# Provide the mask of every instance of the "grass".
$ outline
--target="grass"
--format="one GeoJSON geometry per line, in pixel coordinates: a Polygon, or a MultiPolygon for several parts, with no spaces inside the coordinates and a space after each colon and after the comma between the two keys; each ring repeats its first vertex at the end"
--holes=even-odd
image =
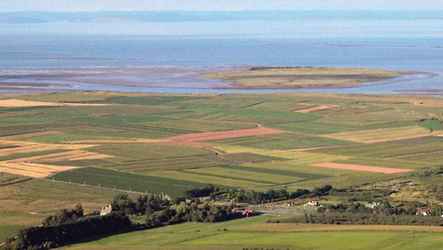
{"type": "MultiPolygon", "coordinates": [[[[328,175],[320,174],[310,173],[306,171],[298,171],[294,169],[294,167],[289,170],[290,169],[279,169],[278,167],[274,167],[274,164],[267,164],[262,166],[268,166],[267,168],[265,167],[260,167],[256,165],[253,164],[249,165],[245,164],[245,165],[229,167],[235,169],[253,173],[262,173],[290,177],[294,177],[294,179],[303,180],[310,180],[326,178],[327,176],[328,175]]],[[[281,165],[284,162],[280,162],[281,165]]],[[[248,175],[250,173],[244,173],[248,175]]]]}
{"type": "Polygon", "coordinates": [[[285,159],[280,158],[267,156],[255,154],[253,153],[235,153],[231,154],[225,154],[221,157],[225,160],[236,163],[250,163],[267,162],[278,161],[283,160],[285,159]]]}
{"type": "MultiPolygon", "coordinates": [[[[316,168],[312,164],[326,162],[353,163],[385,167],[399,167],[421,169],[441,165],[443,149],[443,137],[438,137],[439,122],[443,117],[440,100],[424,97],[327,95],[323,94],[223,95],[153,95],[110,93],[57,93],[13,97],[19,99],[55,102],[106,103],[110,106],[14,108],[0,108],[0,152],[7,149],[16,142],[28,141],[71,144],[84,140],[96,146],[85,150],[113,156],[105,159],[51,162],[51,164],[85,167],[56,175],[54,179],[72,183],[47,180],[30,180],[14,183],[14,177],[0,174],[0,224],[4,225],[0,231],[9,232],[22,226],[36,224],[45,216],[61,208],[67,208],[81,202],[89,211],[100,208],[121,190],[144,192],[166,192],[173,196],[181,195],[187,189],[208,184],[258,190],[283,187],[293,190],[299,188],[311,188],[329,184],[342,188],[386,181],[396,177],[361,172],[316,168]],[[255,127],[260,126],[284,130],[281,135],[255,136],[213,141],[198,145],[156,143],[148,140],[196,132],[223,131],[255,127]],[[299,113],[295,110],[330,104],[336,108],[310,113],[299,113]],[[55,132],[36,135],[35,132],[55,132]],[[144,143],[133,141],[144,138],[144,143]]],[[[265,244],[279,240],[295,249],[327,249],[328,233],[289,232],[278,229],[275,236],[261,229],[251,230],[259,224],[248,224],[249,220],[212,225],[190,224],[108,238],[81,249],[120,249],[126,246],[140,248],[142,243],[151,248],[200,249],[211,249],[211,244],[222,245],[221,249],[241,249],[245,246],[254,247],[254,241],[265,244]]],[[[366,248],[405,249],[412,245],[408,232],[359,232],[342,232],[343,238],[364,243],[366,248]],[[394,244],[397,239],[410,244],[394,244]]],[[[35,155],[48,155],[56,150],[10,154],[0,157],[0,160],[13,160],[35,155]]],[[[422,247],[432,249],[434,234],[417,233],[422,247]]],[[[338,246],[348,247],[344,239],[342,243],[338,233],[332,232],[329,240],[338,246]]]]}
{"type": "Polygon", "coordinates": [[[346,140],[361,143],[372,143],[390,141],[400,140],[414,138],[425,137],[431,135],[428,129],[416,126],[411,127],[389,128],[378,129],[348,132],[339,133],[333,134],[328,134],[327,137],[342,140],[346,140]]]}
{"type": "Polygon", "coordinates": [[[200,249],[207,250],[224,249],[228,250],[261,248],[288,249],[345,250],[368,250],[372,249],[391,250],[406,250],[426,249],[437,250],[441,249],[441,240],[443,240],[443,233],[428,233],[426,229],[402,227],[393,227],[386,230],[363,226],[350,228],[345,227],[333,229],[329,226],[293,225],[284,224],[278,225],[268,225],[264,223],[267,217],[255,218],[215,224],[184,224],[163,228],[113,236],[89,243],[85,243],[64,248],[73,250],[78,249],[89,249],[94,250],[127,248],[136,250],[141,249],[200,249]]]}
{"type": "Polygon", "coordinates": [[[204,149],[189,147],[182,145],[160,144],[105,144],[90,150],[98,153],[115,156],[105,161],[83,162],[73,163],[82,166],[98,166],[105,167],[132,172],[145,172],[149,170],[180,169],[199,167],[208,167],[222,164],[224,161],[216,156],[214,153],[204,149]]]}
{"type": "Polygon", "coordinates": [[[73,208],[76,204],[81,203],[87,213],[99,209],[109,202],[117,192],[108,189],[91,187],[84,186],[73,184],[60,183],[47,180],[30,180],[32,181],[20,182],[12,185],[0,186],[0,242],[15,232],[19,229],[32,225],[38,225],[45,217],[50,215],[61,209],[68,208],[73,208]]]}
{"type": "Polygon", "coordinates": [[[395,163],[402,160],[405,162],[410,162],[409,166],[426,167],[438,165],[439,162],[427,160],[429,159],[433,159],[443,152],[443,137],[422,137],[424,138],[411,139],[389,142],[378,143],[367,145],[355,145],[351,147],[343,146],[345,147],[330,149],[320,149],[314,151],[319,153],[336,154],[351,156],[357,158],[369,159],[373,160],[380,159],[385,159],[386,164],[395,163]]]}
{"type": "Polygon", "coordinates": [[[217,145],[216,148],[227,153],[243,153],[248,152],[256,154],[261,155],[280,158],[288,160],[292,160],[292,162],[296,162],[301,165],[311,164],[318,162],[332,161],[342,159],[347,159],[348,157],[335,154],[329,154],[313,152],[308,151],[286,150],[272,150],[253,148],[241,146],[223,145],[217,145]]]}
{"type": "Polygon", "coordinates": [[[293,149],[313,148],[318,147],[336,146],[343,145],[349,145],[349,142],[326,138],[301,134],[288,133],[278,134],[279,135],[263,136],[249,137],[229,139],[216,141],[214,142],[226,145],[234,145],[245,146],[264,149],[284,150],[293,149]]]}
{"type": "MultiPolygon", "coordinates": [[[[32,157],[37,156],[42,156],[50,154],[60,153],[66,151],[64,150],[55,149],[53,150],[33,151],[29,152],[13,153],[8,155],[0,156],[0,161],[6,161],[15,159],[32,157]]],[[[20,147],[16,150],[20,151],[20,147]]]]}
{"type": "Polygon", "coordinates": [[[0,186],[4,186],[11,185],[17,183],[23,182],[29,180],[29,178],[20,176],[13,175],[5,173],[0,173],[0,186]]]}
{"type": "Polygon", "coordinates": [[[2,242],[8,238],[16,234],[19,230],[23,228],[23,226],[15,225],[0,225],[0,242],[2,242]]]}
{"type": "Polygon", "coordinates": [[[237,187],[245,189],[256,189],[261,190],[268,189],[273,184],[259,182],[246,178],[239,177],[235,178],[231,178],[221,175],[214,175],[201,174],[193,172],[177,171],[155,171],[151,172],[147,172],[146,175],[158,177],[165,177],[175,179],[176,182],[195,182],[207,185],[208,184],[212,184],[222,186],[237,187]]]}
{"type": "Polygon", "coordinates": [[[70,182],[117,189],[121,190],[141,192],[142,193],[147,193],[151,192],[156,193],[160,193],[164,192],[173,197],[184,195],[184,191],[200,186],[198,183],[189,181],[177,181],[173,179],[167,178],[167,176],[161,177],[145,176],[110,170],[95,168],[85,168],[83,169],[77,169],[57,174],[50,179],[52,179],[66,182],[70,182]]]}
{"type": "Polygon", "coordinates": [[[442,121],[441,121],[437,119],[425,119],[419,123],[419,125],[425,128],[430,130],[431,131],[438,131],[443,130],[443,125],[442,121]]]}
{"type": "Polygon", "coordinates": [[[245,171],[240,168],[232,167],[212,167],[210,168],[203,168],[188,170],[187,172],[197,173],[200,174],[212,176],[220,176],[224,178],[228,178],[233,179],[239,178],[248,180],[259,183],[279,184],[292,183],[301,179],[293,176],[281,175],[274,173],[267,173],[256,171],[245,171]]]}

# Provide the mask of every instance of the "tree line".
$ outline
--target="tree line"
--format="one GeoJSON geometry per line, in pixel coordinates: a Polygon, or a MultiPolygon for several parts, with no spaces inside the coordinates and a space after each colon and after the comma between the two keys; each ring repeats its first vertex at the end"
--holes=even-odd
{"type": "Polygon", "coordinates": [[[251,190],[247,190],[230,188],[224,188],[218,187],[211,185],[207,186],[190,190],[186,194],[187,196],[195,198],[204,197],[209,197],[216,200],[228,200],[241,203],[258,204],[273,202],[278,201],[291,199],[302,198],[319,197],[328,195],[335,190],[331,185],[327,185],[310,190],[306,189],[298,189],[294,192],[290,192],[286,189],[270,190],[262,192],[255,191],[251,190]]]}
{"type": "Polygon", "coordinates": [[[443,226],[443,220],[437,216],[431,216],[423,217],[425,216],[402,215],[394,215],[375,214],[365,213],[352,213],[348,212],[342,213],[337,213],[306,213],[301,216],[297,216],[285,219],[277,219],[269,220],[268,223],[292,223],[315,224],[333,224],[340,225],[338,224],[349,225],[415,225],[438,226],[443,226]]]}
{"type": "Polygon", "coordinates": [[[5,249],[10,250],[32,250],[49,249],[83,241],[129,231],[133,230],[133,225],[127,215],[115,213],[104,216],[93,216],[81,217],[73,221],[71,220],[57,224],[45,225],[27,228],[20,231],[15,237],[8,239],[5,245],[5,249]]]}
{"type": "MultiPolygon", "coordinates": [[[[382,200],[378,201],[372,202],[372,206],[359,202],[349,202],[334,204],[326,204],[321,207],[316,211],[319,213],[350,213],[375,214],[389,216],[416,215],[418,209],[427,208],[426,204],[419,202],[414,202],[402,203],[395,205],[386,200],[382,200]]],[[[434,206],[429,209],[429,216],[441,216],[443,212],[443,208],[439,206],[434,206]]]]}
{"type": "Polygon", "coordinates": [[[313,212],[306,212],[301,216],[296,216],[282,220],[270,220],[269,223],[278,223],[282,222],[287,223],[327,224],[357,224],[366,225],[370,224],[377,225],[416,225],[443,226],[443,220],[441,217],[443,210],[439,205],[432,208],[426,208],[426,205],[418,202],[411,202],[403,204],[394,205],[385,200],[373,202],[371,205],[358,202],[347,202],[335,204],[325,204],[320,206],[313,212]],[[430,213],[425,216],[416,213],[418,210],[424,208],[430,213]]]}

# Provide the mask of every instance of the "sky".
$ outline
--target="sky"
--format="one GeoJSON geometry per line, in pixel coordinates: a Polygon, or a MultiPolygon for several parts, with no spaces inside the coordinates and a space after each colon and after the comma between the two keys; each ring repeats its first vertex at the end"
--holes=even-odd
{"type": "Polygon", "coordinates": [[[130,11],[134,10],[145,11],[174,10],[202,11],[207,10],[225,11],[236,10],[352,10],[356,9],[379,10],[434,10],[439,9],[443,10],[443,0],[340,0],[220,0],[216,1],[206,0],[0,0],[0,11],[6,12],[17,11],[130,11]]]}

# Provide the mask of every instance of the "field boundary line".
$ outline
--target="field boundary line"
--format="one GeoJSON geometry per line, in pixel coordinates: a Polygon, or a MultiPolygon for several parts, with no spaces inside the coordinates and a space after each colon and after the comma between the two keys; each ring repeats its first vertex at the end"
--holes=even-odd
{"type": "Polygon", "coordinates": [[[99,185],[93,185],[84,183],[72,182],[53,179],[53,175],[52,177],[46,179],[52,182],[65,183],[63,184],[76,185],[86,187],[91,187],[101,189],[109,190],[119,192],[131,193],[136,194],[147,194],[144,192],[134,191],[108,187],[99,185]]]}

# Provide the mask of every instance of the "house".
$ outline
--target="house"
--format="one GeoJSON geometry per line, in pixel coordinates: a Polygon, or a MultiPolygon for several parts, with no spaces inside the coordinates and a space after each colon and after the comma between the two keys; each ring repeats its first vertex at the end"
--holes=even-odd
{"type": "Polygon", "coordinates": [[[308,202],[303,206],[319,207],[320,205],[321,204],[317,201],[312,200],[308,202]]]}
{"type": "Polygon", "coordinates": [[[374,209],[380,206],[382,204],[379,202],[371,202],[365,205],[367,208],[374,209]]]}
{"type": "Polygon", "coordinates": [[[232,212],[236,213],[240,213],[245,217],[249,217],[254,215],[254,212],[252,208],[236,208],[232,209],[232,212]]]}
{"type": "Polygon", "coordinates": [[[244,211],[243,209],[242,216],[249,217],[253,215],[254,215],[254,213],[253,209],[250,208],[246,208],[244,211]]]}
{"type": "Polygon", "coordinates": [[[432,209],[430,208],[417,208],[416,213],[416,215],[425,216],[431,216],[432,214],[432,209]]]}
{"type": "Polygon", "coordinates": [[[112,205],[110,204],[108,205],[107,205],[101,209],[100,214],[100,216],[105,216],[111,213],[112,213],[112,205]]]}

